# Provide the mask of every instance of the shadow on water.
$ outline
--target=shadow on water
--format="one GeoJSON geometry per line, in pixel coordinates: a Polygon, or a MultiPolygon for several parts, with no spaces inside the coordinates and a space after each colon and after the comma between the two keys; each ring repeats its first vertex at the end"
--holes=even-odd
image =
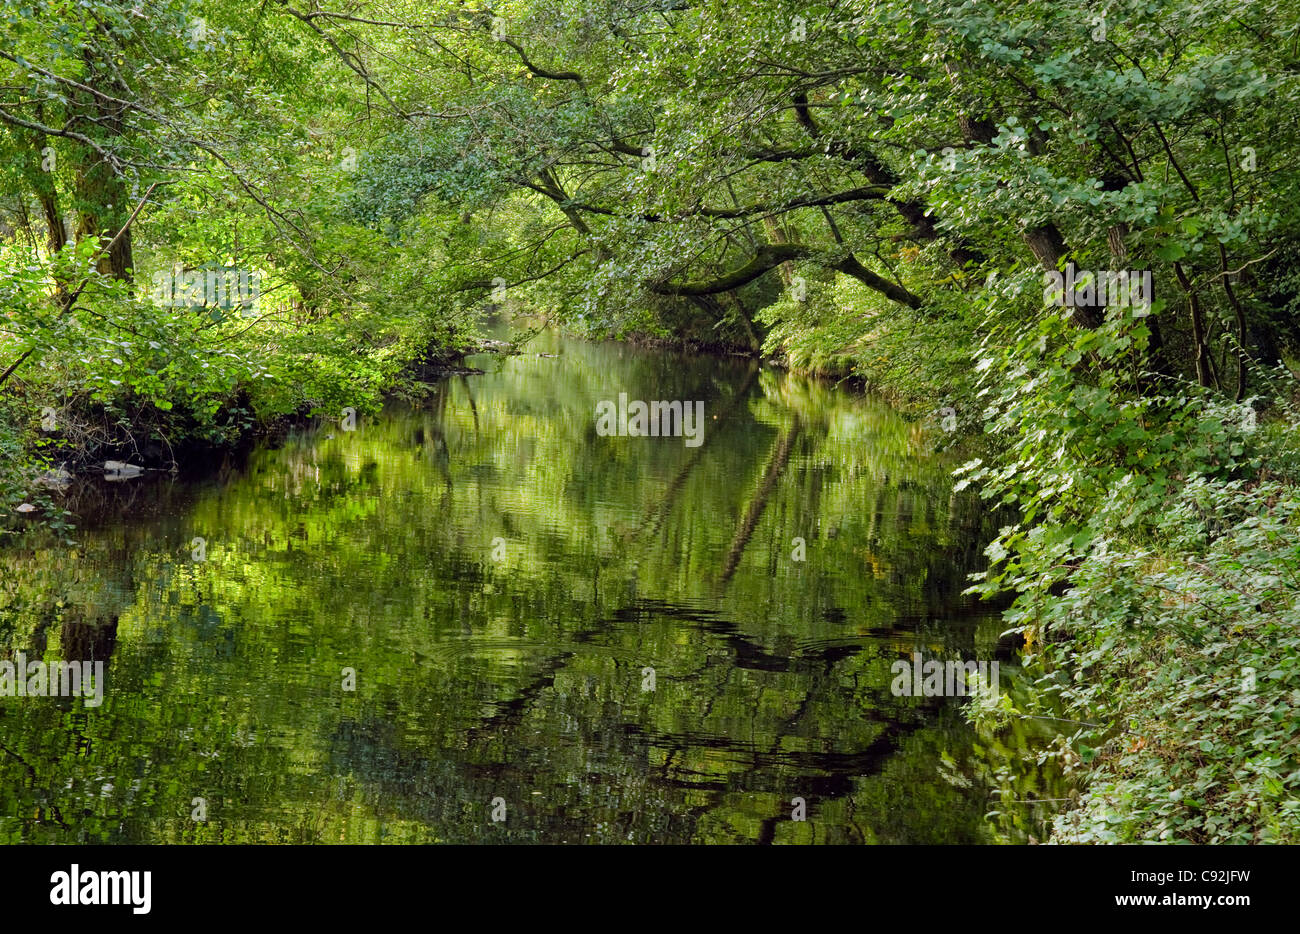
{"type": "Polygon", "coordinates": [[[932,453],[928,434],[877,402],[749,363],[569,341],[542,333],[520,357],[476,359],[484,375],[449,377],[421,405],[395,405],[346,434],[333,425],[299,432],[195,483],[152,477],[95,509],[73,548],[39,537],[0,555],[0,652],[109,660],[108,693],[97,709],[72,698],[0,697],[0,837],[9,842],[978,842],[999,839],[959,699],[893,696],[890,665],[917,650],[934,659],[1012,659],[996,614],[960,595],[992,530],[980,501],[951,491],[951,459],[932,453]],[[596,402],[627,399],[704,401],[703,442],[599,435],[596,402]],[[807,820],[791,820],[802,798],[807,820]]]}

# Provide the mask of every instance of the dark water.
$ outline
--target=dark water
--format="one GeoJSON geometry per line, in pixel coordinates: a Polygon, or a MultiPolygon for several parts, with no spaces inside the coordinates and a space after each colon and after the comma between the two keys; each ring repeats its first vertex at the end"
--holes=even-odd
{"type": "Polygon", "coordinates": [[[750,363],[562,341],[543,334],[523,358],[478,358],[487,375],[451,378],[420,405],[396,405],[347,433],[328,423],[196,483],[149,477],[113,486],[103,517],[78,529],[75,548],[44,539],[0,553],[0,654],[106,660],[107,696],[95,709],[74,698],[0,697],[0,840],[7,842],[978,842],[1004,838],[991,821],[988,752],[962,718],[959,699],[893,697],[889,664],[917,650],[936,658],[1008,658],[996,614],[959,595],[991,531],[979,500],[951,493],[952,458],[933,454],[934,428],[910,425],[881,403],[750,363]],[[594,407],[622,393],[635,400],[704,400],[704,439],[598,437],[594,407]],[[194,537],[205,539],[205,561],[193,560],[194,537]],[[355,690],[344,690],[344,668],[355,669],[355,690]],[[807,820],[791,819],[801,797],[807,820]]]}

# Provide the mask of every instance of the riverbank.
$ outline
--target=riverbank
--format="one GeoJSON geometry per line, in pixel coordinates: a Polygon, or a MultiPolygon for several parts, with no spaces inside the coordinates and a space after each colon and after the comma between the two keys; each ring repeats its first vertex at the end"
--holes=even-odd
{"type": "MultiPolygon", "coordinates": [[[[483,372],[463,364],[469,354],[509,352],[505,343],[477,338],[439,349],[424,349],[391,359],[377,371],[359,368],[323,393],[319,379],[288,385],[271,390],[258,378],[239,378],[168,398],[135,392],[127,384],[96,392],[78,392],[28,373],[10,383],[0,402],[0,449],[5,453],[0,475],[0,528],[46,518],[60,524],[71,517],[59,504],[58,491],[75,476],[98,475],[117,480],[148,472],[203,473],[211,462],[245,453],[259,443],[275,442],[293,430],[320,419],[342,424],[378,410],[387,398],[415,399],[427,394],[430,381],[483,372]]],[[[268,372],[260,372],[261,379],[276,379],[268,372]]]]}
{"type": "Polygon", "coordinates": [[[1300,545],[1295,522],[1300,486],[1294,379],[1276,372],[1242,403],[1158,373],[1133,388],[1104,374],[1148,333],[1145,321],[1116,317],[1083,334],[1063,324],[1044,330],[1045,341],[978,353],[973,395],[958,408],[978,406],[983,452],[959,469],[957,488],[977,488],[986,500],[1018,508],[1021,520],[1003,528],[985,551],[991,562],[976,591],[1017,595],[1004,622],[1023,637],[1025,676],[995,709],[971,708],[974,719],[992,729],[1018,718],[1056,725],[1051,755],[1078,790],[1052,822],[1051,842],[1287,843],[1300,841],[1300,545]],[[1092,357],[1087,368],[1079,366],[1082,351],[1092,357]]]}

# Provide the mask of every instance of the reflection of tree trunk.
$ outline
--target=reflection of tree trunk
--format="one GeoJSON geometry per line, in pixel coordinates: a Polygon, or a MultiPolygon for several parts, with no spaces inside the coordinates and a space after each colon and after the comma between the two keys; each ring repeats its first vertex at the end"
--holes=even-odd
{"type": "Polygon", "coordinates": [[[473,393],[472,387],[465,375],[459,377],[466,390],[466,395],[472,415],[476,436],[480,428],[477,408],[473,393]]]}
{"type": "Polygon", "coordinates": [[[883,513],[883,500],[885,487],[883,483],[876,488],[874,506],[868,511],[868,523],[866,531],[866,542],[872,542],[875,536],[877,528],[883,513]]]}
{"type": "MultiPolygon", "coordinates": [[[[547,687],[552,685],[557,675],[577,653],[570,650],[561,652],[544,660],[531,682],[519,690],[513,699],[498,704],[498,710],[465,733],[468,738],[484,733],[500,731],[521,721],[529,708],[547,687]]],[[[674,498],[706,450],[713,432],[705,433],[704,442],[695,451],[671,482],[656,506],[647,511],[640,525],[624,542],[625,547],[611,557],[621,558],[631,552],[633,546],[648,529],[653,532],[657,531],[674,502],[674,498]]],[[[712,425],[714,429],[724,423],[728,415],[744,402],[759,372],[758,366],[753,366],[743,386],[737,390],[712,425]]],[[[605,620],[598,615],[594,624],[580,629],[567,640],[572,644],[586,643],[605,628],[605,620]]],[[[598,565],[595,572],[597,588],[602,565],[598,565]]]]}
{"type": "MultiPolygon", "coordinates": [[[[818,770],[823,774],[809,774],[800,777],[800,789],[808,800],[840,798],[849,799],[855,789],[854,785],[866,777],[880,774],[888,761],[901,747],[906,739],[924,725],[924,721],[919,719],[912,723],[895,722],[887,724],[878,736],[864,749],[847,755],[822,757],[834,761],[837,768],[833,771],[825,767],[826,763],[809,762],[813,768],[822,767],[818,770]]],[[[788,809],[766,818],[761,823],[755,841],[759,845],[770,845],[774,843],[778,824],[788,821],[788,809]]]]}
{"type": "Polygon", "coordinates": [[[801,432],[802,422],[796,417],[792,426],[781,438],[765,470],[763,478],[734,537],[724,562],[722,572],[718,580],[718,588],[724,587],[734,573],[745,548],[755,528],[765,509],[768,499],[785,469],[795,441],[801,432]]]}
{"type": "Polygon", "coordinates": [[[75,622],[68,621],[63,624],[61,635],[61,648],[62,656],[65,660],[88,661],[104,661],[106,666],[114,651],[117,636],[118,618],[114,617],[111,621],[75,622]]]}
{"type": "Polygon", "coordinates": [[[677,495],[688,477],[703,455],[716,429],[721,427],[737,406],[747,398],[749,389],[757,377],[759,370],[757,366],[753,366],[745,382],[733,395],[724,408],[720,412],[701,443],[670,483],[655,505],[648,510],[637,529],[630,537],[629,544],[637,541],[647,529],[647,523],[654,519],[654,525],[649,527],[649,531],[657,532],[665,516],[669,513],[677,495]]]}

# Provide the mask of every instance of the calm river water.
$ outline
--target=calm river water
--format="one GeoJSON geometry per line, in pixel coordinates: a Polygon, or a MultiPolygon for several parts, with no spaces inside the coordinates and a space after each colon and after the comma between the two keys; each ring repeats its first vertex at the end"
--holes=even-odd
{"type": "Polygon", "coordinates": [[[103,704],[58,697],[0,697],[0,840],[7,842],[700,842],[965,843],[1007,838],[989,818],[994,757],[962,717],[960,699],[894,696],[890,665],[918,651],[930,659],[1002,659],[1004,676],[1013,658],[995,612],[960,595],[993,529],[979,499],[950,491],[954,458],[933,453],[935,426],[911,425],[878,401],[747,362],[572,341],[542,333],[521,356],[472,358],[487,373],[447,379],[422,404],[395,404],[347,432],[329,421],[221,466],[204,480],[152,475],[77,493],[88,514],[66,545],[49,536],[0,550],[0,657],[97,659],[107,666],[103,704]],[[596,404],[627,399],[704,401],[703,442],[598,435],[596,404]]]}

